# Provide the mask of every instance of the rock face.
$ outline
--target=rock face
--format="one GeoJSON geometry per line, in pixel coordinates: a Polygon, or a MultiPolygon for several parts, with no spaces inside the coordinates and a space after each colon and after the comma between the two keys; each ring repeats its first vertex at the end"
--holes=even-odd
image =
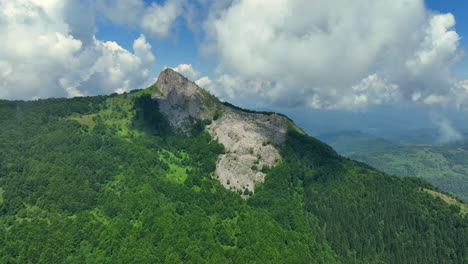
{"type": "Polygon", "coordinates": [[[158,98],[160,111],[167,116],[170,123],[173,128],[186,132],[192,123],[193,120],[211,119],[217,107],[220,103],[218,99],[199,87],[193,82],[171,69],[165,69],[160,75],[155,85],[159,89],[160,93],[153,95],[153,98],[158,98]]]}
{"type": "Polygon", "coordinates": [[[281,158],[279,151],[271,144],[281,144],[284,142],[286,133],[288,128],[288,120],[284,117],[276,114],[268,115],[252,113],[248,113],[228,107],[223,107],[223,113],[221,117],[210,125],[207,128],[212,137],[224,145],[227,151],[225,154],[220,155],[216,169],[216,175],[223,186],[228,189],[245,191],[245,189],[254,192],[255,183],[264,181],[265,173],[261,172],[264,166],[273,167],[281,158]]]}
{"type": "Polygon", "coordinates": [[[281,157],[274,144],[283,144],[289,125],[289,121],[286,117],[276,114],[266,114],[246,112],[223,105],[219,100],[180,74],[170,69],[166,69],[160,75],[156,84],[160,92],[152,96],[159,101],[160,111],[167,116],[172,127],[186,133],[195,120],[213,119],[216,112],[219,117],[206,128],[213,138],[225,146],[226,153],[219,156],[216,168],[216,176],[225,188],[232,190],[245,192],[246,188],[249,192],[254,192],[255,183],[264,181],[265,174],[261,171],[264,166],[272,167],[277,164],[281,157]]]}

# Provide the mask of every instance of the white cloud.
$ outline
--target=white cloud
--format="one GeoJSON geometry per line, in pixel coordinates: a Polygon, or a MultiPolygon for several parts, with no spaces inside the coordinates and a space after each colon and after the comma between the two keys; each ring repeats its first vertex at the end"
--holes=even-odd
{"type": "Polygon", "coordinates": [[[426,9],[423,0],[390,0],[372,1],[320,0],[316,1],[296,0],[257,1],[239,0],[212,11],[205,24],[208,37],[204,50],[213,50],[220,60],[220,76],[226,74],[239,81],[237,85],[227,82],[225,94],[243,95],[242,84],[256,79],[269,84],[268,90],[261,89],[258,98],[288,105],[306,104],[314,108],[361,108],[374,104],[394,103],[403,101],[413,101],[421,103],[435,103],[435,98],[447,96],[456,83],[451,74],[452,68],[461,58],[461,52],[458,47],[460,38],[454,30],[455,20],[452,14],[435,14],[426,9]]]}
{"type": "Polygon", "coordinates": [[[167,1],[163,6],[153,3],[145,11],[141,23],[143,29],[150,34],[157,36],[167,36],[169,33],[173,24],[177,17],[181,14],[182,10],[181,1],[167,1]]]}
{"type": "Polygon", "coordinates": [[[150,70],[155,59],[154,55],[151,52],[151,47],[146,41],[143,34],[133,43],[134,54],[124,49],[115,42],[108,41],[106,42],[95,40],[93,45],[84,50],[80,55],[76,64],[72,65],[73,69],[70,73],[62,78],[64,88],[72,87],[81,91],[85,94],[91,94],[117,92],[121,93],[127,91],[138,88],[143,88],[150,84],[151,77],[150,70]]]}
{"type": "Polygon", "coordinates": [[[0,0],[0,75],[2,79],[0,83],[0,98],[21,99],[39,98],[53,96],[72,96],[105,93],[144,87],[151,78],[149,72],[155,59],[151,52],[151,47],[142,34],[134,43],[134,53],[124,49],[114,42],[104,42],[94,38],[94,27],[87,26],[79,23],[68,23],[69,8],[76,7],[76,2],[71,6],[67,6],[65,1],[40,1],[36,0],[4,1],[0,0]],[[77,32],[77,36],[72,35],[77,32]]]}
{"type": "Polygon", "coordinates": [[[351,109],[363,109],[370,105],[394,103],[400,100],[401,96],[399,87],[397,85],[388,83],[387,80],[383,79],[377,74],[372,74],[363,79],[358,85],[352,86],[348,94],[335,95],[329,104],[324,106],[316,106],[312,108],[351,109]],[[335,99],[335,97],[339,97],[339,99],[335,99]]]}
{"type": "Polygon", "coordinates": [[[161,5],[154,2],[147,6],[143,0],[98,0],[98,11],[102,12],[108,19],[115,23],[125,25],[132,27],[140,27],[145,33],[154,37],[167,37],[173,28],[174,23],[178,17],[182,14],[184,0],[167,0],[161,5]]]}
{"type": "Polygon", "coordinates": [[[126,90],[143,87],[152,81],[150,70],[156,60],[144,35],[134,41],[133,51],[126,50],[117,43],[95,39],[96,16],[103,13],[111,22],[143,30],[147,36],[166,37],[173,31],[179,17],[183,17],[192,29],[204,19],[203,34],[207,36],[201,51],[212,51],[220,61],[216,76],[204,77],[189,64],[180,64],[175,69],[222,98],[248,105],[260,104],[305,105],[313,108],[334,109],[365,109],[368,105],[407,102],[434,105],[449,105],[468,110],[468,81],[459,81],[452,77],[452,68],[463,56],[459,46],[460,37],[453,29],[456,19],[450,14],[435,14],[426,9],[423,0],[383,0],[379,1],[357,0],[352,2],[344,0],[284,0],[264,1],[242,0],[204,1],[170,0],[149,4],[142,0],[99,0],[95,1],[25,0],[10,1],[0,0],[0,98],[33,98],[50,96],[83,95],[126,90]]]}
{"type": "Polygon", "coordinates": [[[456,82],[454,86],[451,88],[450,92],[447,96],[446,94],[447,100],[446,98],[447,103],[456,108],[460,110],[468,111],[468,80],[463,80],[465,81],[460,81],[456,82]]]}
{"type": "Polygon", "coordinates": [[[436,127],[438,128],[439,132],[439,142],[442,143],[447,143],[453,141],[461,140],[463,137],[459,131],[454,127],[450,120],[443,116],[439,114],[432,113],[431,118],[431,120],[436,127]]]}
{"type": "MultiPolygon", "coordinates": [[[[219,75],[215,80],[208,79],[206,84],[199,86],[202,86],[214,95],[223,100],[229,101],[237,105],[246,106],[252,106],[261,107],[273,102],[267,102],[264,100],[260,100],[260,98],[269,98],[265,95],[272,89],[272,83],[258,79],[246,79],[239,76],[235,76],[227,74],[219,75]]],[[[203,82],[204,77],[197,82],[203,82]]]]}
{"type": "Polygon", "coordinates": [[[174,68],[173,69],[173,70],[183,75],[189,79],[191,80],[195,80],[199,78],[200,74],[200,73],[193,68],[191,64],[181,64],[174,68]]]}
{"type": "Polygon", "coordinates": [[[115,23],[120,24],[134,24],[141,19],[143,12],[145,8],[145,3],[141,0],[97,0],[98,10],[102,12],[105,16],[115,23]]]}
{"type": "Polygon", "coordinates": [[[209,77],[205,76],[195,81],[195,82],[198,86],[203,87],[204,87],[212,83],[211,79],[209,77]]]}
{"type": "Polygon", "coordinates": [[[421,68],[430,66],[441,61],[453,60],[457,50],[457,46],[460,38],[456,32],[449,29],[455,26],[455,17],[451,14],[445,14],[443,15],[435,15],[430,19],[429,26],[426,30],[426,35],[420,49],[416,54],[415,57],[407,62],[408,68],[416,72],[421,71],[421,68]]]}
{"type": "MultiPolygon", "coordinates": [[[[141,61],[142,65],[145,65],[146,68],[149,69],[156,59],[151,50],[151,46],[147,41],[145,37],[145,35],[141,34],[139,38],[134,41],[133,45],[134,55],[138,57],[141,61]]],[[[144,75],[147,75],[148,73],[146,69],[144,75]]]]}

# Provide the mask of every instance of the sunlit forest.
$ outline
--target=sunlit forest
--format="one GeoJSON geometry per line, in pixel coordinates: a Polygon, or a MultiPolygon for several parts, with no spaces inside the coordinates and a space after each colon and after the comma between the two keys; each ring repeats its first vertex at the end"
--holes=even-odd
{"type": "Polygon", "coordinates": [[[150,98],[153,87],[119,95],[26,101],[0,101],[0,263],[466,263],[468,259],[468,222],[465,210],[454,204],[450,205],[434,195],[439,190],[419,178],[389,176],[364,164],[341,157],[331,148],[318,140],[291,130],[284,145],[279,146],[283,159],[277,166],[264,170],[267,174],[265,182],[257,184],[254,195],[244,195],[225,189],[216,179],[214,172],[218,155],[224,152],[224,147],[211,138],[203,127],[211,121],[195,122],[190,137],[171,130],[166,119],[158,110],[158,103],[150,98]]]}

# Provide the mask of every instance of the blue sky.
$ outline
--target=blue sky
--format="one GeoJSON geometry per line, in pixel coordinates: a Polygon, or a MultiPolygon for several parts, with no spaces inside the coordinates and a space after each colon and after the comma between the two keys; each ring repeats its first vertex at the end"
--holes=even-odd
{"type": "MultiPolygon", "coordinates": [[[[196,69],[206,75],[212,75],[216,68],[216,59],[212,56],[201,53],[199,49],[200,41],[200,32],[194,32],[188,28],[185,20],[180,17],[176,19],[177,28],[172,36],[162,37],[149,37],[147,41],[151,44],[153,53],[157,56],[156,62],[153,68],[154,73],[157,74],[165,67],[175,67],[180,64],[190,64],[196,69]]],[[[116,41],[120,45],[126,49],[131,51],[133,42],[142,32],[140,28],[118,25],[110,22],[106,19],[102,19],[98,22],[96,36],[99,39],[116,41]]],[[[156,1],[147,0],[143,1],[148,5],[152,3],[164,4],[165,1],[156,1]]]]}
{"type": "Polygon", "coordinates": [[[416,125],[420,127],[436,127],[440,123],[461,127],[460,116],[465,116],[468,109],[468,60],[465,55],[468,50],[468,3],[464,1],[416,0],[355,0],[284,0],[270,1],[248,0],[221,0],[217,1],[195,0],[87,0],[73,1],[51,0],[46,1],[25,0],[21,1],[0,1],[0,99],[33,99],[51,97],[66,97],[118,93],[150,86],[164,67],[172,67],[221,99],[243,107],[284,112],[293,116],[305,127],[316,127],[313,116],[326,120],[333,117],[338,129],[357,128],[368,131],[382,131],[388,128],[416,125]],[[378,119],[387,120],[393,124],[385,125],[378,119]],[[434,113],[442,113],[436,119],[434,113]]]}
{"type": "MultiPolygon", "coordinates": [[[[187,63],[191,64],[199,71],[206,75],[212,75],[216,68],[216,58],[213,56],[201,54],[199,49],[200,41],[200,36],[188,29],[182,18],[179,18],[177,31],[173,36],[165,38],[149,38],[148,41],[152,46],[153,53],[158,55],[154,69],[156,73],[164,67],[174,67],[182,63],[187,63]]],[[[468,51],[468,20],[468,16],[465,15],[468,11],[468,2],[460,0],[445,1],[437,0],[425,0],[425,4],[430,10],[440,13],[452,13],[455,17],[457,23],[455,28],[457,32],[461,37],[460,46],[463,50],[468,51]]],[[[101,21],[98,25],[97,38],[105,40],[112,40],[117,42],[125,48],[130,50],[134,39],[137,39],[142,30],[135,28],[123,26],[101,21]]],[[[454,72],[459,79],[468,79],[468,59],[465,58],[455,67],[454,72]]],[[[149,5],[151,2],[164,3],[164,1],[158,1],[144,0],[149,5]]]]}

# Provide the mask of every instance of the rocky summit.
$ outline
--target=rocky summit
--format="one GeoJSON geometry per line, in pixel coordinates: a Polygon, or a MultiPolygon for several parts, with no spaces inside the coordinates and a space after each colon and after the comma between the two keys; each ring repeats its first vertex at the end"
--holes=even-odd
{"type": "Polygon", "coordinates": [[[155,85],[158,90],[152,97],[159,101],[159,109],[168,119],[173,129],[188,133],[194,122],[202,120],[213,119],[212,123],[206,127],[211,136],[225,147],[226,153],[220,155],[216,167],[216,176],[225,188],[236,191],[248,191],[253,193],[256,182],[264,182],[265,173],[261,170],[276,165],[281,158],[279,151],[275,146],[284,143],[285,137],[291,121],[284,116],[274,113],[257,113],[234,107],[228,104],[224,104],[214,96],[174,70],[168,68],[161,72],[155,85]]]}
{"type": "Polygon", "coordinates": [[[159,107],[161,112],[166,115],[172,127],[173,128],[187,133],[194,120],[198,120],[211,119],[220,103],[218,99],[199,87],[193,82],[187,79],[187,78],[171,69],[168,68],[161,72],[155,85],[158,90],[152,97],[159,101],[159,107]]]}

